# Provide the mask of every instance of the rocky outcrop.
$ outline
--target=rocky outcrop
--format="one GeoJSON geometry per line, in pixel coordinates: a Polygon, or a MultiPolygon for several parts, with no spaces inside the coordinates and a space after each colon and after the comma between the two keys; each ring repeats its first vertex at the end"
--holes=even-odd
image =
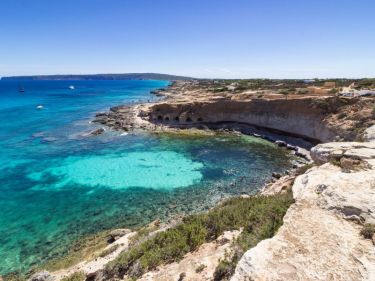
{"type": "Polygon", "coordinates": [[[360,235],[360,231],[365,223],[375,224],[375,145],[371,143],[329,143],[316,146],[310,153],[319,166],[312,168],[295,180],[293,187],[293,194],[296,201],[288,211],[284,219],[284,224],[273,238],[262,241],[255,247],[246,252],[238,264],[232,280],[370,280],[375,280],[375,247],[370,239],[366,239],[360,235]],[[354,165],[342,167],[342,159],[353,160],[354,165]]]}
{"type": "Polygon", "coordinates": [[[56,279],[47,271],[44,271],[33,274],[30,278],[30,281],[53,281],[56,279]]]}
{"type": "Polygon", "coordinates": [[[84,137],[93,136],[97,136],[101,134],[105,131],[103,128],[99,128],[85,133],[83,135],[84,137]]]}
{"type": "Polygon", "coordinates": [[[231,241],[238,237],[241,231],[237,230],[227,231],[216,240],[202,245],[194,252],[186,254],[180,261],[160,266],[155,270],[145,274],[138,280],[143,281],[173,281],[177,280],[192,281],[206,281],[213,280],[213,276],[216,268],[218,265],[220,260],[224,258],[230,250],[231,241]]]}
{"type": "MultiPolygon", "coordinates": [[[[43,272],[52,278],[47,280],[37,280],[29,279],[29,281],[57,281],[69,276],[75,273],[79,272],[83,272],[85,276],[94,280],[97,276],[101,275],[105,267],[108,263],[116,258],[120,253],[128,248],[132,237],[137,233],[133,232],[127,229],[118,229],[112,231],[109,235],[108,239],[110,244],[104,249],[98,255],[95,259],[91,260],[83,260],[79,263],[68,268],[63,269],[49,273],[50,272],[43,272]]],[[[42,275],[43,273],[37,273],[42,275]]]]}
{"type": "Polygon", "coordinates": [[[364,135],[364,140],[370,142],[375,142],[375,125],[374,125],[370,127],[365,130],[364,135]]]}

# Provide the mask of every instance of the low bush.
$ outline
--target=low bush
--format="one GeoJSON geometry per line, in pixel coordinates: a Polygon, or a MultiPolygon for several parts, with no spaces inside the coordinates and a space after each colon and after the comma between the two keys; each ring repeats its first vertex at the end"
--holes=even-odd
{"type": "Polygon", "coordinates": [[[203,271],[207,266],[203,264],[200,264],[196,269],[196,273],[199,273],[203,271]]]}
{"type": "Polygon", "coordinates": [[[86,277],[84,273],[80,271],[78,272],[76,272],[68,276],[61,279],[61,281],[82,281],[86,280],[86,277]]]}
{"type": "Polygon", "coordinates": [[[360,233],[364,238],[368,239],[372,239],[372,238],[375,233],[375,224],[365,224],[363,228],[360,233]]]}
{"type": "Polygon", "coordinates": [[[279,194],[274,196],[255,196],[248,198],[238,198],[228,199],[218,206],[206,213],[190,216],[184,219],[182,223],[165,231],[158,233],[147,240],[135,245],[129,250],[122,253],[113,261],[108,264],[105,271],[106,277],[111,278],[122,278],[126,275],[135,278],[150,270],[154,269],[159,265],[181,260],[186,253],[196,250],[201,244],[215,240],[225,231],[243,228],[243,232],[237,240],[236,247],[241,250],[237,253],[242,253],[250,247],[254,246],[261,240],[271,237],[276,231],[282,223],[282,219],[287,209],[293,201],[291,192],[283,194],[279,194]]]}
{"type": "Polygon", "coordinates": [[[108,248],[103,250],[98,256],[100,257],[104,257],[112,253],[118,249],[119,245],[117,244],[115,245],[114,245],[108,248]]]}
{"type": "Polygon", "coordinates": [[[105,231],[79,239],[73,244],[65,255],[51,260],[36,269],[36,270],[40,270],[44,269],[50,271],[55,271],[60,269],[67,268],[80,262],[83,260],[87,260],[96,257],[97,253],[108,245],[107,240],[108,235],[110,231],[105,231]]]}

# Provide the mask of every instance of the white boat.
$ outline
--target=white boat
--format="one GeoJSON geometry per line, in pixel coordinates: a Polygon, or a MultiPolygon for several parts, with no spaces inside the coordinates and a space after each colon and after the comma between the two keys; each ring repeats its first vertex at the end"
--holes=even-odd
{"type": "Polygon", "coordinates": [[[76,88],[72,85],[70,85],[69,88],[70,90],[74,90],[76,88]]]}
{"type": "Polygon", "coordinates": [[[43,109],[43,105],[39,105],[35,108],[39,109],[43,109]]]}

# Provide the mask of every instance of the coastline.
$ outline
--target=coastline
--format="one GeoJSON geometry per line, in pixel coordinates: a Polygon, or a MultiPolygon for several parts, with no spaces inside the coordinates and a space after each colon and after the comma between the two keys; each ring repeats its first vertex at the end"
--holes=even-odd
{"type": "MultiPolygon", "coordinates": [[[[250,135],[264,139],[275,143],[279,146],[288,149],[303,160],[305,164],[312,163],[308,150],[303,150],[296,145],[288,143],[280,139],[281,136],[275,138],[275,134],[260,128],[252,127],[250,131],[251,125],[246,124],[243,128],[240,123],[214,123],[214,128],[210,128],[210,124],[200,122],[192,124],[184,124],[177,126],[166,123],[162,120],[156,120],[159,118],[152,118],[153,107],[161,103],[175,103],[176,101],[172,95],[168,93],[168,90],[160,90],[156,94],[165,96],[162,100],[154,103],[141,104],[130,106],[119,106],[112,108],[109,113],[98,113],[95,122],[105,125],[117,130],[132,131],[138,131],[147,130],[158,134],[168,132],[179,133],[187,131],[202,130],[208,132],[216,129],[223,133],[236,134],[243,134],[244,130],[248,130],[246,135],[250,135]]],[[[293,187],[294,198],[298,199],[295,194],[295,180],[305,175],[305,170],[297,166],[287,175],[275,175],[275,180],[268,183],[259,190],[256,194],[269,196],[285,192],[293,187]]],[[[240,263],[232,280],[242,280],[246,275],[257,276],[256,278],[262,278],[247,267],[246,263],[250,263],[247,252],[243,259],[246,259],[245,263],[240,263]]],[[[320,165],[328,160],[321,161],[317,161],[316,151],[313,150],[315,155],[315,165],[320,165]]],[[[89,273],[85,276],[97,276],[98,269],[93,273],[89,273]]],[[[331,214],[325,214],[327,220],[331,220],[331,214]]],[[[58,280],[67,274],[54,276],[58,280]]],[[[169,229],[168,225],[161,228],[164,230],[169,229]]],[[[292,212],[296,208],[291,208],[288,213],[292,212]]],[[[307,165],[305,169],[313,167],[311,165],[307,165]]],[[[311,148],[314,144],[310,144],[307,148],[311,148]]],[[[337,147],[340,147],[340,143],[337,143],[337,147]]],[[[258,249],[258,246],[251,249],[258,249]]],[[[353,168],[349,166],[349,171],[353,168]]],[[[297,180],[297,184],[301,182],[297,180]]],[[[326,146],[323,143],[322,147],[326,146]]],[[[259,259],[259,252],[257,256],[259,259]]],[[[99,271],[104,269],[102,267],[99,271]]]]}

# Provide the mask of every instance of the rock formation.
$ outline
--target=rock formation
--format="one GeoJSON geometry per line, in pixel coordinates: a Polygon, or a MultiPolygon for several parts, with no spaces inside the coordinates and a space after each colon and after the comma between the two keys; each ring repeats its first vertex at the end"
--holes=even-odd
{"type": "Polygon", "coordinates": [[[170,99],[156,104],[147,108],[149,116],[149,121],[166,125],[172,127],[183,127],[196,126],[200,124],[217,123],[241,123],[274,130],[323,142],[333,141],[338,138],[352,141],[359,137],[363,129],[372,124],[371,114],[367,109],[372,101],[366,102],[356,99],[332,97],[302,97],[285,100],[281,97],[244,99],[234,96],[230,98],[226,97],[217,97],[208,99],[203,96],[181,101],[170,99]]]}
{"type": "Polygon", "coordinates": [[[363,237],[360,233],[365,223],[375,224],[375,143],[327,143],[316,146],[311,152],[312,157],[319,166],[312,168],[296,179],[293,188],[293,194],[296,202],[288,211],[284,219],[284,224],[273,238],[262,241],[255,247],[246,252],[238,264],[232,280],[333,280],[375,280],[375,247],[372,241],[363,237]],[[342,167],[343,159],[352,159],[353,166],[342,167]]]}

